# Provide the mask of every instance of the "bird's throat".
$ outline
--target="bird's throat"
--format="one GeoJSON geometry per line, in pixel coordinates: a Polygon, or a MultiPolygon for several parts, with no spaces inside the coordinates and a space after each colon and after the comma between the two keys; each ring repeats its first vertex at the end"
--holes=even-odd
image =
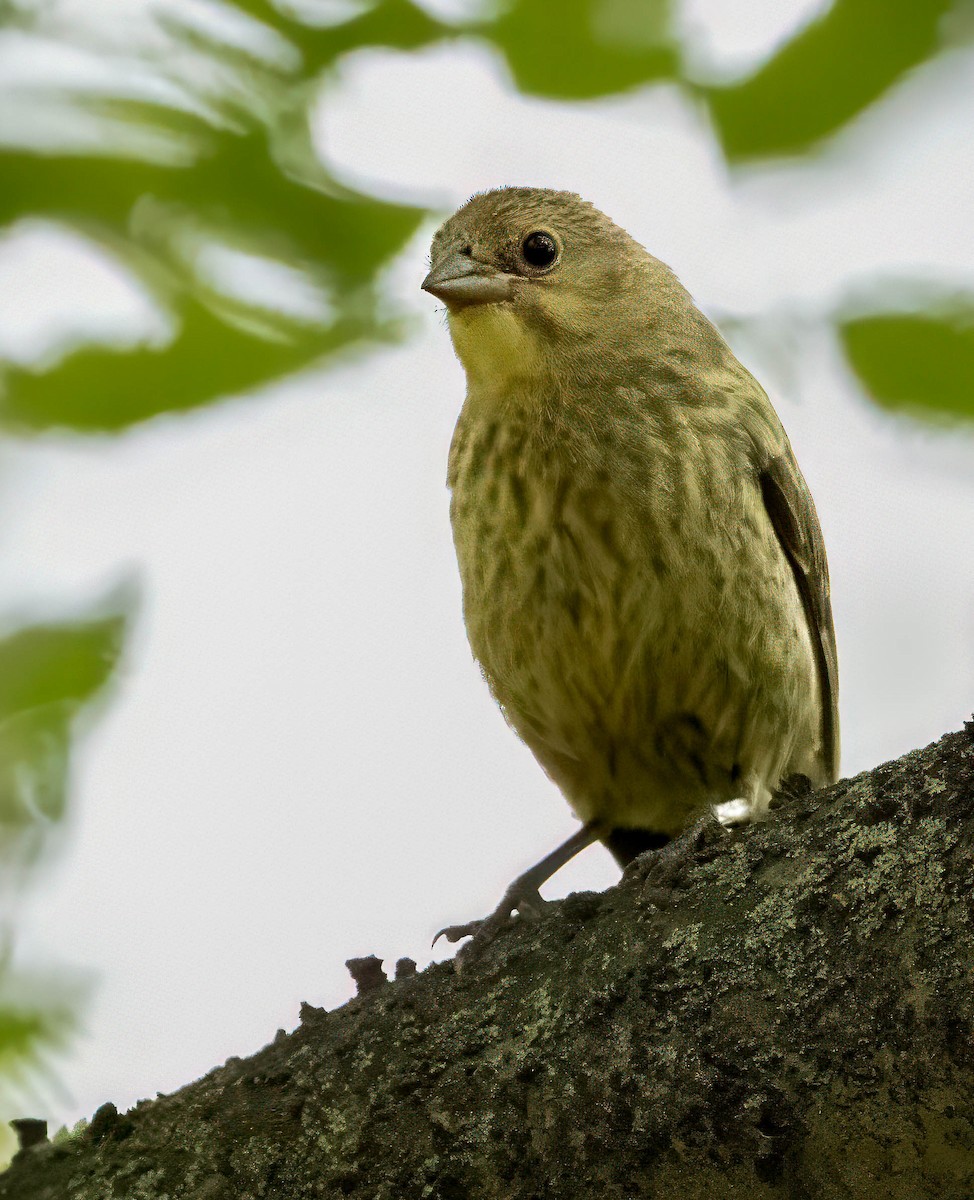
{"type": "Polygon", "coordinates": [[[455,351],[464,368],[471,391],[510,395],[518,380],[537,379],[545,372],[545,357],[536,336],[509,304],[483,304],[462,308],[449,314],[449,326],[455,351]]]}

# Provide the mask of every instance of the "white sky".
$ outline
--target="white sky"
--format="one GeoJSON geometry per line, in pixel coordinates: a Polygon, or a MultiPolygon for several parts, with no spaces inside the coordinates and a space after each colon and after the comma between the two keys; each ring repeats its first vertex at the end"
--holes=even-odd
{"type": "MultiPolygon", "coordinates": [[[[93,984],[82,1033],[33,1108],[57,1126],[112,1100],[121,1107],[189,1081],[232,1054],[248,1055],[296,1019],[300,1000],[333,1008],[352,993],[343,960],[366,953],[430,961],[429,940],[440,925],[486,913],[512,878],[575,828],[571,813],[493,706],[465,645],[444,482],[447,447],[464,388],[441,315],[420,287],[431,224],[390,272],[389,285],[416,313],[417,335],[407,344],[200,414],[155,421],[115,439],[47,437],[0,447],[0,610],[65,608],[135,574],[144,598],[118,693],[80,754],[69,836],[22,913],[18,958],[25,966],[68,965],[93,984]]],[[[860,771],[959,726],[974,704],[974,557],[968,548],[974,485],[974,435],[925,431],[877,412],[857,395],[833,347],[810,320],[874,270],[970,282],[974,275],[969,212],[974,183],[974,55],[957,54],[938,75],[919,76],[830,148],[815,170],[797,164],[730,178],[696,113],[668,89],[573,108],[517,97],[484,47],[458,43],[416,56],[365,53],[348,62],[324,98],[318,129],[322,144],[350,181],[455,207],[475,189],[516,182],[569,187],[592,199],[673,266],[706,311],[775,314],[739,352],[771,391],[816,498],[829,547],[841,665],[844,774],[860,771]]],[[[0,246],[0,354],[35,355],[46,345],[56,299],[87,297],[91,320],[132,298],[78,249],[29,230],[0,246]]],[[[729,24],[716,0],[695,0],[686,17],[710,23],[712,56],[732,68],[757,56],[816,5],[751,4],[729,24]]],[[[546,894],[609,885],[618,874],[598,847],[559,874],[546,894]]]]}

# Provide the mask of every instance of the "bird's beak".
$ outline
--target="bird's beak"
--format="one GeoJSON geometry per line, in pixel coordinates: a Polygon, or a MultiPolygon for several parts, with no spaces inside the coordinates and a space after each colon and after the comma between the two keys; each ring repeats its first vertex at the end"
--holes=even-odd
{"type": "Polygon", "coordinates": [[[473,305],[500,302],[511,298],[514,277],[459,252],[454,252],[435,264],[421,285],[423,289],[445,302],[450,309],[473,305]]]}

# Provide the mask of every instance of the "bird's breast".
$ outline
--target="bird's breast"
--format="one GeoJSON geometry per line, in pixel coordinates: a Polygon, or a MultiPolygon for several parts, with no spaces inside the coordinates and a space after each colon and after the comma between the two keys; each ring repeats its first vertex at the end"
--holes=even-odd
{"type": "Polygon", "coordinates": [[[815,664],[795,582],[764,509],[755,479],[722,437],[691,428],[670,430],[660,442],[649,423],[639,429],[616,419],[588,435],[578,421],[564,437],[544,426],[462,414],[451,451],[452,522],[463,586],[465,623],[473,652],[504,712],[583,818],[607,817],[615,822],[670,831],[681,827],[689,810],[711,799],[731,799],[742,777],[777,780],[797,737],[813,744],[816,718],[815,664]]]}
{"type": "Polygon", "coordinates": [[[621,494],[607,458],[598,458],[544,430],[499,420],[460,420],[451,452],[450,473],[452,524],[463,586],[465,619],[471,646],[501,704],[526,710],[550,706],[571,679],[575,704],[597,708],[617,685],[646,612],[654,582],[646,570],[645,503],[621,494]],[[637,573],[642,586],[632,587],[637,573]]]}

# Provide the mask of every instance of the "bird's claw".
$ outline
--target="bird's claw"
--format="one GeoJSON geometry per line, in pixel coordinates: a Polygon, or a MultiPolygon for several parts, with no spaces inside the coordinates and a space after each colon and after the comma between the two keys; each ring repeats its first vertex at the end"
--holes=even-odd
{"type": "Polygon", "coordinates": [[[453,925],[442,928],[434,937],[432,943],[433,947],[440,938],[444,938],[450,943],[455,943],[466,937],[474,937],[485,923],[485,919],[480,919],[463,924],[453,925]]]}
{"type": "Polygon", "coordinates": [[[433,939],[433,946],[443,936],[449,943],[455,943],[467,937],[473,939],[464,949],[464,953],[478,952],[490,944],[501,930],[511,924],[516,913],[521,920],[539,917],[546,903],[535,888],[516,891],[509,891],[493,913],[484,918],[463,924],[448,926],[440,930],[433,939]]]}

